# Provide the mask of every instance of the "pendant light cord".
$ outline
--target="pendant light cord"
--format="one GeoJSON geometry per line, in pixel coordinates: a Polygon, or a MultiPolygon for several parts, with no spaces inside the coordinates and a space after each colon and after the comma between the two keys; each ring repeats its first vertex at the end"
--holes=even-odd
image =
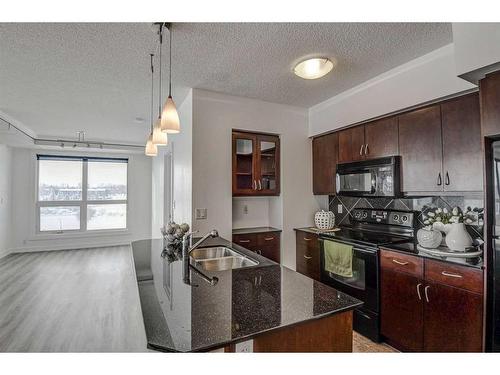
{"type": "Polygon", "coordinates": [[[163,33],[163,22],[159,27],[159,44],[160,42],[159,51],[159,98],[158,96],[159,102],[159,117],[161,117],[162,108],[161,104],[162,84],[162,53],[163,33]]]}
{"type": "Polygon", "coordinates": [[[154,73],[153,60],[154,54],[150,54],[151,75],[151,109],[150,116],[151,132],[153,132],[153,125],[154,97],[154,73]]]}
{"type": "Polygon", "coordinates": [[[172,64],[172,24],[170,24],[169,33],[169,97],[171,97],[171,82],[172,64]]]}

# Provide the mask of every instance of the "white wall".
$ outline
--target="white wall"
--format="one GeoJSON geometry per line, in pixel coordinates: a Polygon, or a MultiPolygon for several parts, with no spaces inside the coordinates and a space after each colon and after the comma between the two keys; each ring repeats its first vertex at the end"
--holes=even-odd
{"type": "Polygon", "coordinates": [[[188,223],[191,227],[192,223],[192,185],[193,151],[193,90],[190,90],[182,103],[177,107],[181,125],[181,133],[169,135],[169,142],[172,148],[174,168],[173,181],[174,221],[178,223],[188,223]]]}
{"type": "Polygon", "coordinates": [[[450,44],[393,69],[323,102],[309,109],[309,135],[313,136],[373,118],[448,96],[473,89],[477,86],[456,76],[453,44],[450,44]]]}
{"type": "Polygon", "coordinates": [[[12,211],[11,200],[11,183],[12,179],[11,174],[12,149],[4,144],[0,144],[0,259],[7,254],[10,248],[11,236],[10,237],[12,211]]]}
{"type": "MultiPolygon", "coordinates": [[[[36,198],[36,159],[37,149],[15,148],[13,152],[12,175],[12,208],[13,212],[12,233],[12,246],[14,251],[27,251],[48,250],[69,249],[120,244],[124,244],[134,240],[149,238],[151,234],[151,179],[152,171],[150,158],[140,154],[118,155],[119,158],[125,156],[129,158],[128,169],[128,230],[111,234],[103,234],[87,233],[77,234],[67,233],[59,235],[50,234],[36,234],[35,206],[36,198]]],[[[43,150],[44,154],[87,155],[117,157],[117,154],[78,152],[43,150]]]]}
{"type": "Polygon", "coordinates": [[[452,25],[455,53],[456,75],[463,77],[475,83],[486,74],[500,69],[500,23],[453,23],[452,25]]]}
{"type": "Polygon", "coordinates": [[[275,226],[278,220],[282,225],[282,263],[290,268],[295,268],[295,239],[293,228],[311,225],[313,221],[313,214],[318,210],[318,205],[312,193],[311,142],[308,138],[307,117],[307,110],[300,108],[215,93],[202,90],[194,89],[193,94],[193,215],[196,208],[208,208],[208,220],[193,220],[193,227],[203,233],[216,228],[224,238],[231,238],[232,231],[231,129],[238,129],[276,133],[281,135],[281,195],[270,204],[275,213],[270,216],[270,224],[275,226]]]}

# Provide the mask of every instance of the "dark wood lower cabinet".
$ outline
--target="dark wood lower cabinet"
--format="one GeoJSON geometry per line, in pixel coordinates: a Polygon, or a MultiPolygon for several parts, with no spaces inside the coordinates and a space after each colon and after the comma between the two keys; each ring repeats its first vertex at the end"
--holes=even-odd
{"type": "Polygon", "coordinates": [[[381,274],[381,332],[390,344],[403,351],[418,352],[423,351],[424,319],[423,305],[421,298],[418,294],[417,286],[420,285],[420,290],[423,291],[423,281],[415,277],[405,273],[382,269],[381,274]]]}
{"type": "Polygon", "coordinates": [[[233,237],[233,242],[243,247],[278,263],[280,263],[280,232],[266,232],[264,233],[234,234],[233,237]]]}
{"type": "Polygon", "coordinates": [[[296,271],[316,280],[320,281],[320,258],[319,239],[317,234],[307,232],[298,230],[296,232],[296,271]]]}
{"type": "Polygon", "coordinates": [[[481,352],[482,348],[482,317],[483,311],[482,306],[482,295],[474,293],[457,288],[431,282],[426,282],[426,291],[428,302],[426,300],[424,311],[424,348],[426,352],[481,352]]]}
{"type": "MultiPolygon", "coordinates": [[[[482,270],[425,258],[422,268],[395,269],[390,263],[381,262],[381,333],[389,344],[403,351],[420,352],[482,352],[483,318],[482,270]]],[[[381,259],[388,259],[395,253],[391,251],[381,250],[381,259]]],[[[407,260],[401,263],[410,264],[410,256],[422,262],[422,259],[405,254],[407,260]]]]}

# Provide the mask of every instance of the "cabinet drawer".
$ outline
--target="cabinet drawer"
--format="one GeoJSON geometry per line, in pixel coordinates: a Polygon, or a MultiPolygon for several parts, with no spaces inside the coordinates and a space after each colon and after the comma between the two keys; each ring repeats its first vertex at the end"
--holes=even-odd
{"type": "Polygon", "coordinates": [[[483,271],[479,269],[476,269],[464,266],[456,265],[443,262],[426,259],[425,262],[425,279],[428,280],[464,289],[481,294],[483,293],[483,271]]]}
{"type": "Polygon", "coordinates": [[[278,232],[273,232],[269,233],[261,233],[257,234],[257,245],[260,246],[274,246],[278,245],[279,247],[280,233],[278,232]]]}
{"type": "Polygon", "coordinates": [[[233,242],[241,246],[250,250],[254,250],[257,246],[257,236],[254,234],[239,234],[237,235],[233,235],[233,242]]]}
{"type": "Polygon", "coordinates": [[[316,234],[303,231],[296,231],[296,239],[297,245],[301,245],[303,246],[315,248],[319,250],[319,248],[318,235],[316,234]]]}
{"type": "Polygon", "coordinates": [[[401,272],[404,272],[419,278],[423,278],[423,259],[418,257],[388,250],[384,249],[380,251],[380,263],[383,268],[401,272]]]}

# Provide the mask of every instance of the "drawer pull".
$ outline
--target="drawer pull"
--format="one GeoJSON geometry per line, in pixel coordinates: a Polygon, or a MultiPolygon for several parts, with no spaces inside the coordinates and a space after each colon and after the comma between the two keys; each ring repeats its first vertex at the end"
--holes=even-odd
{"type": "Polygon", "coordinates": [[[444,276],[456,278],[461,278],[464,276],[457,274],[451,273],[445,272],[447,271],[443,271],[440,273],[444,276]]]}
{"type": "Polygon", "coordinates": [[[313,239],[304,237],[303,239],[306,241],[310,241],[313,239]]]}
{"type": "Polygon", "coordinates": [[[408,262],[402,262],[395,259],[392,259],[392,263],[393,262],[399,265],[403,265],[403,266],[408,264],[408,262]]]}
{"type": "Polygon", "coordinates": [[[274,240],[274,237],[268,237],[263,239],[266,241],[269,241],[274,240]]]}
{"type": "Polygon", "coordinates": [[[304,258],[308,260],[312,259],[312,257],[304,255],[304,258]]]}
{"type": "Polygon", "coordinates": [[[248,243],[251,241],[249,240],[240,240],[237,242],[244,243],[248,243]]]}

